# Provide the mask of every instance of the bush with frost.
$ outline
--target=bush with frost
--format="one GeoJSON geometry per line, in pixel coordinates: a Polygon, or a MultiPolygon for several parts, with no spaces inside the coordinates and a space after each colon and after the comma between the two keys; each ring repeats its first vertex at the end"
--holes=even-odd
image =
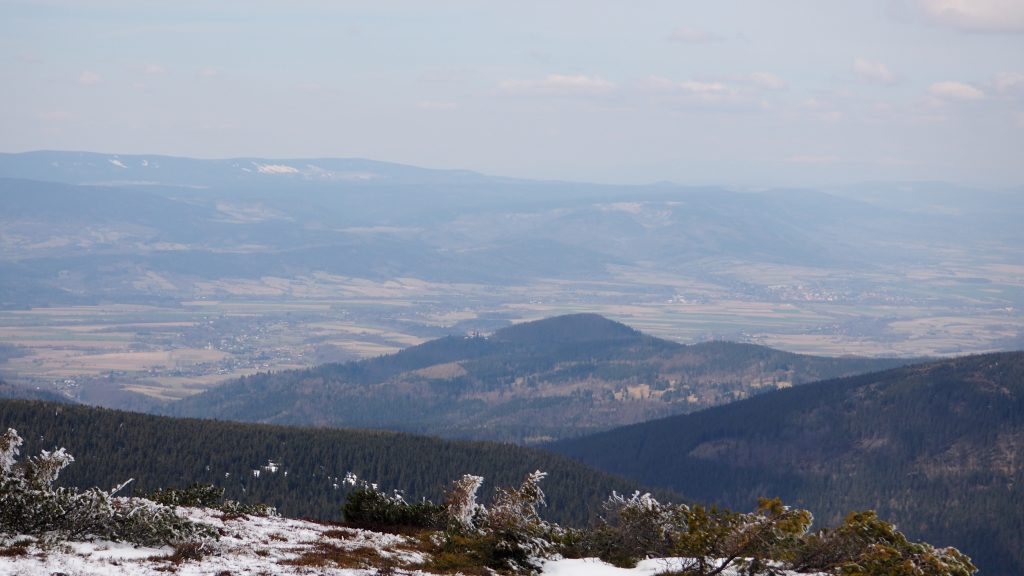
{"type": "Polygon", "coordinates": [[[74,458],[62,448],[18,461],[22,439],[14,429],[8,429],[0,438],[0,534],[7,535],[25,534],[55,540],[96,538],[150,545],[175,544],[192,540],[217,536],[211,527],[181,518],[172,509],[144,499],[114,498],[114,494],[128,482],[108,492],[95,487],[80,492],[77,488],[53,486],[62,470],[74,462],[74,458]]]}
{"type": "Polygon", "coordinates": [[[545,496],[539,485],[547,473],[537,471],[527,475],[519,487],[499,487],[489,508],[477,503],[477,493],[483,482],[482,477],[467,475],[454,482],[446,497],[445,511],[447,518],[443,547],[446,554],[469,556],[487,568],[513,573],[536,573],[540,567],[540,560],[554,554],[562,532],[559,526],[541,519],[540,509],[546,505],[545,496]]]}
{"type": "Polygon", "coordinates": [[[382,491],[377,485],[358,478],[350,472],[345,479],[345,483],[352,487],[342,507],[343,516],[346,521],[363,527],[383,529],[404,528],[441,528],[444,524],[444,515],[442,507],[425,500],[420,502],[407,502],[401,491],[396,490],[389,493],[382,491]]]}
{"type": "Polygon", "coordinates": [[[279,515],[275,507],[264,504],[247,504],[232,500],[223,500],[224,488],[202,483],[194,483],[185,488],[167,488],[154,491],[147,498],[159,504],[172,507],[181,506],[211,508],[232,515],[247,516],[275,517],[279,515]]]}

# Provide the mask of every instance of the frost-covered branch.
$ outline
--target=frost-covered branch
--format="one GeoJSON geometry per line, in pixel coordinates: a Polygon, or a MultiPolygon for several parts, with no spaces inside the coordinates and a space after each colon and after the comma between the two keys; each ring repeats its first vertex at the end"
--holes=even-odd
{"type": "Polygon", "coordinates": [[[63,448],[45,451],[20,463],[16,460],[22,440],[15,430],[9,429],[0,438],[0,534],[14,535],[25,534],[61,539],[82,538],[99,538],[146,544],[171,544],[199,538],[216,537],[211,528],[180,518],[172,509],[145,500],[113,498],[111,493],[95,488],[82,491],[72,488],[52,486],[63,469],[75,461],[63,448]]]}

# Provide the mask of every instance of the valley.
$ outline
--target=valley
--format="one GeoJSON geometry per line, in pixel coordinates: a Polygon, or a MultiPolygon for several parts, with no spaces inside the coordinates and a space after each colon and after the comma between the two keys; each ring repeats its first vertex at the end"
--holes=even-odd
{"type": "Polygon", "coordinates": [[[1024,203],[1014,191],[961,189],[930,183],[896,187],[882,184],[817,191],[780,189],[751,192],[665,184],[618,186],[523,180],[351,159],[285,160],[255,159],[218,160],[60,152],[0,155],[0,376],[11,383],[58,392],[87,402],[126,407],[183,398],[238,376],[379,356],[446,335],[485,334],[519,322],[572,313],[598,313],[659,337],[685,344],[721,340],[759,344],[803,354],[911,357],[944,356],[1024,347],[1024,266],[1019,249],[1024,203]]]}
{"type": "Polygon", "coordinates": [[[82,401],[117,406],[122,389],[162,401],[182,398],[238,376],[379,356],[447,334],[487,333],[512,323],[577,312],[598,312],[653,335],[688,344],[715,339],[755,343],[804,354],[918,357],[980,352],[1017,346],[1024,331],[1024,316],[1014,294],[1024,290],[1024,268],[919,270],[906,273],[921,285],[912,293],[899,289],[859,291],[817,271],[762,265],[746,272],[745,292],[654,271],[618,269],[616,277],[603,282],[539,280],[528,285],[497,287],[484,284],[449,284],[404,278],[377,281],[320,274],[298,279],[270,278],[205,283],[188,299],[162,304],[105,304],[0,310],[0,377],[25,385],[59,391],[82,401]],[[970,281],[982,274],[993,280],[984,284],[970,281]],[[766,286],[755,289],[751,282],[756,274],[766,286]]]}

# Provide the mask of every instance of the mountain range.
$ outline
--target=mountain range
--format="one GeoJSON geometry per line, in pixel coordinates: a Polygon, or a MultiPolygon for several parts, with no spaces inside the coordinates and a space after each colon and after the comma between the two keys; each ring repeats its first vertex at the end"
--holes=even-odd
{"type": "Polygon", "coordinates": [[[1024,210],[1019,194],[960,190],[922,182],[905,193],[880,194],[881,184],[827,194],[803,190],[781,190],[753,193],[666,184],[619,186],[503,178],[456,170],[433,170],[359,159],[248,159],[204,160],[163,156],[43,151],[0,155],[0,191],[4,209],[0,220],[6,229],[0,257],[28,285],[49,289],[36,297],[5,283],[4,306],[44,301],[77,302],[115,293],[159,300],[159,295],[131,282],[148,271],[167,276],[162,296],[184,293],[195,278],[256,277],[319,271],[371,278],[408,276],[448,282],[506,282],[539,277],[610,278],[609,267],[661,267],[715,279],[721,262],[759,262],[838,269],[912,264],[941,259],[941,246],[987,246],[993,256],[1007,240],[1022,238],[1014,223],[1024,210]],[[79,283],[74,291],[51,278],[64,269],[79,283]],[[105,282],[87,272],[95,267],[106,268],[105,282]],[[954,239],[944,232],[952,227],[961,231],[954,239]]]}

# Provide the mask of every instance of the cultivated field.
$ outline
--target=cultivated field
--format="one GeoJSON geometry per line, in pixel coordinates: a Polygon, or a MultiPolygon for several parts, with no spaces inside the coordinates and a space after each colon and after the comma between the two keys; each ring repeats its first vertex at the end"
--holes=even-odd
{"type": "Polygon", "coordinates": [[[451,285],[403,277],[383,282],[323,274],[291,279],[268,277],[259,280],[200,282],[193,296],[172,306],[109,305],[0,310],[0,375],[11,381],[55,388],[69,395],[88,399],[91,389],[102,384],[105,402],[111,390],[124,390],[162,401],[193,394],[228,379],[250,374],[388,354],[448,333],[487,332],[506,324],[574,312],[597,312],[656,336],[687,343],[716,339],[752,342],[797,352],[825,355],[935,356],[1024,347],[1024,266],[951,262],[946,267],[913,269],[862,276],[853,284],[812,268],[712,263],[700,278],[642,267],[616,269],[612,280],[592,281],[551,280],[504,287],[465,284],[451,285]]]}

